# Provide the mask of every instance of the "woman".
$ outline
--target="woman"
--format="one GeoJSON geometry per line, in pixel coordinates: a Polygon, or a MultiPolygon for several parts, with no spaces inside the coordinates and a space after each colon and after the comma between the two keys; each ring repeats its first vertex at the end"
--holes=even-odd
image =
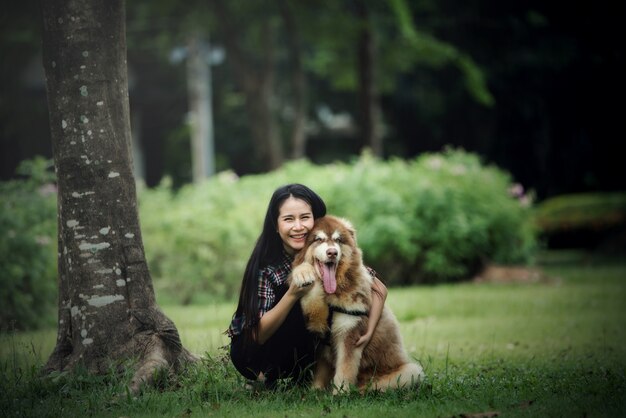
{"type": "MultiPolygon", "coordinates": [[[[278,188],[271,197],[266,214],[262,231],[249,260],[243,277],[238,306],[228,331],[231,341],[231,359],[237,370],[249,380],[264,380],[266,386],[272,387],[279,378],[294,378],[297,383],[305,382],[308,375],[307,371],[314,361],[315,337],[306,330],[303,316],[298,301],[311,288],[288,285],[287,281],[295,254],[304,247],[307,235],[314,225],[314,220],[326,214],[326,205],[318,195],[306,186],[299,184],[290,184],[278,188]]],[[[372,308],[366,333],[357,341],[356,345],[366,345],[369,341],[382,312],[388,289],[374,276],[372,308]]]]}

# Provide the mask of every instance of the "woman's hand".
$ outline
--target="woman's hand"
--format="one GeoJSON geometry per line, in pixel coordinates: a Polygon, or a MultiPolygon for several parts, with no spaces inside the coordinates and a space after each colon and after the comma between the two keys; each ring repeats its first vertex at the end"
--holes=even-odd
{"type": "Polygon", "coordinates": [[[362,335],[359,339],[355,344],[355,347],[358,347],[363,346],[363,347],[367,346],[373,335],[373,332],[367,332],[366,334],[362,335]]]}
{"type": "Polygon", "coordinates": [[[372,286],[372,303],[368,320],[368,326],[365,334],[363,334],[355,344],[355,347],[363,346],[364,348],[370,342],[376,327],[381,317],[388,291],[385,285],[377,278],[375,276],[372,286]]]}

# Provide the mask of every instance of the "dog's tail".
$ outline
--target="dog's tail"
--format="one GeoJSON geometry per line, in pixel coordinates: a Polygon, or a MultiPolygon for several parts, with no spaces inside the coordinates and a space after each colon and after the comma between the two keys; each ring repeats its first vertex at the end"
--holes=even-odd
{"type": "Polygon", "coordinates": [[[375,390],[384,391],[391,389],[410,387],[416,387],[425,380],[425,374],[423,369],[420,364],[412,363],[406,363],[396,370],[388,374],[376,378],[370,388],[375,390]]]}

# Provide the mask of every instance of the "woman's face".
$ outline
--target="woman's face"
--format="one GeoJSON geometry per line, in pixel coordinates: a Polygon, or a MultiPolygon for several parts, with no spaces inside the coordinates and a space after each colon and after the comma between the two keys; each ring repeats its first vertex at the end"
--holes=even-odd
{"type": "Polygon", "coordinates": [[[313,227],[314,223],[314,219],[311,207],[306,201],[291,196],[284,201],[280,207],[277,223],[278,227],[278,232],[283,242],[283,246],[288,253],[293,255],[304,247],[307,234],[313,227]]]}

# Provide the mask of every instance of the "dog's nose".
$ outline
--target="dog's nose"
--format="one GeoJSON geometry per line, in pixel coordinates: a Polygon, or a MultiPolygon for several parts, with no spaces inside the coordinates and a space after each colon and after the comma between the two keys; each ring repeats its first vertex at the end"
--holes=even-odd
{"type": "Polygon", "coordinates": [[[333,259],[337,257],[338,252],[336,248],[329,248],[326,250],[326,254],[328,258],[333,259]]]}

